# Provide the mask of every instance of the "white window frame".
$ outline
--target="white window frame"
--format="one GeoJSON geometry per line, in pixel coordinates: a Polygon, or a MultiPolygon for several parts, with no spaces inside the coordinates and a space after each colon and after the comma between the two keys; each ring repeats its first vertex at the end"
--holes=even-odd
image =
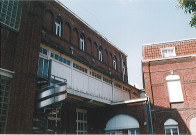
{"type": "Polygon", "coordinates": [[[99,47],[99,60],[102,61],[103,59],[103,52],[101,47],[99,47]]]}
{"type": "Polygon", "coordinates": [[[76,108],[76,115],[77,113],[76,120],[76,125],[77,123],[76,132],[78,134],[87,134],[87,110],[76,108]],[[79,114],[78,116],[79,113],[82,114],[83,119],[81,120],[79,120],[79,114]],[[81,124],[83,126],[83,130],[79,130],[79,125],[81,124]],[[85,118],[85,114],[86,116],[86,121],[85,118]],[[86,128],[86,130],[84,129],[86,128]],[[85,126],[86,124],[86,127],[85,126]]]}
{"type": "Polygon", "coordinates": [[[161,48],[161,52],[162,58],[173,57],[171,56],[176,56],[175,47],[169,47],[165,48],[161,48]],[[166,51],[167,52],[165,56],[164,55],[163,51],[166,51]],[[168,51],[173,51],[170,55],[168,51]]]}
{"type": "Polygon", "coordinates": [[[180,102],[184,102],[182,90],[180,79],[179,75],[170,75],[166,77],[167,86],[169,98],[170,103],[180,102]]]}
{"type": "Polygon", "coordinates": [[[164,124],[165,135],[166,135],[166,130],[170,130],[171,135],[173,135],[173,130],[171,129],[177,129],[178,135],[179,135],[179,131],[178,124],[175,120],[171,119],[168,119],[164,124]]]}
{"type": "Polygon", "coordinates": [[[60,37],[61,37],[61,20],[58,18],[56,18],[55,23],[55,34],[60,37]],[[60,23],[59,24],[56,20],[58,19],[60,23]],[[58,30],[59,30],[59,31],[58,32],[58,30]]]}
{"type": "Polygon", "coordinates": [[[82,33],[80,36],[80,48],[83,52],[85,48],[85,44],[84,41],[85,43],[84,39],[84,35],[82,33]]]}
{"type": "Polygon", "coordinates": [[[113,57],[113,67],[116,71],[117,64],[116,63],[116,57],[113,57]]]}

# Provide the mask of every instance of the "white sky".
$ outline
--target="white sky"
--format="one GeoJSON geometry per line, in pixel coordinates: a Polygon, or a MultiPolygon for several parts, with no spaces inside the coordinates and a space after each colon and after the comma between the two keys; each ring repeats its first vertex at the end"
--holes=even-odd
{"type": "Polygon", "coordinates": [[[171,41],[187,39],[196,38],[196,28],[192,28],[188,25],[190,18],[190,14],[185,14],[183,10],[176,8],[177,0],[58,0],[62,3],[77,15],[83,20],[105,37],[112,43],[119,48],[128,55],[127,61],[128,69],[129,83],[139,88],[143,88],[142,83],[141,63],[142,57],[142,45],[152,43],[164,42],[171,41]]]}

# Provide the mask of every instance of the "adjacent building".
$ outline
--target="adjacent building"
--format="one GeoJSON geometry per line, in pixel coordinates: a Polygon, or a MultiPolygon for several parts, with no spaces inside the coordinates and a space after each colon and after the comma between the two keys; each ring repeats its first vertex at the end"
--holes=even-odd
{"type": "Polygon", "coordinates": [[[196,72],[196,39],[188,39],[190,40],[185,40],[169,42],[152,44],[143,46],[143,58],[142,62],[143,82],[146,92],[146,94],[150,97],[151,103],[152,120],[153,124],[154,133],[159,134],[185,134],[189,133],[196,134],[196,72]]]}
{"type": "Polygon", "coordinates": [[[150,132],[150,124],[149,101],[148,97],[140,97],[141,91],[134,87],[128,84],[127,65],[127,55],[116,47],[100,34],[58,1],[29,1],[11,0],[13,1],[2,0],[0,5],[1,39],[1,63],[0,72],[1,80],[0,125],[0,133],[71,133],[75,134],[98,133],[108,133],[106,134],[121,133],[134,134],[150,132]]]}

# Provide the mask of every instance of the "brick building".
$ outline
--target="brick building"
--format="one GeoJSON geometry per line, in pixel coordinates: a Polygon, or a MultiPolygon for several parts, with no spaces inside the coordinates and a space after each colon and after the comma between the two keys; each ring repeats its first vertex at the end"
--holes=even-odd
{"type": "Polygon", "coordinates": [[[58,1],[22,1],[14,0],[12,1],[2,0],[0,5],[1,39],[1,63],[0,72],[1,80],[0,125],[1,133],[72,133],[76,134],[87,133],[127,133],[131,134],[144,133],[150,133],[151,125],[149,109],[150,110],[148,97],[140,97],[141,91],[128,84],[127,65],[127,55],[108,41],[101,35],[78,17],[58,1]]]}
{"type": "Polygon", "coordinates": [[[153,44],[143,46],[143,58],[142,63],[143,81],[146,92],[146,94],[150,97],[151,103],[152,118],[154,133],[159,134],[183,134],[190,133],[194,134],[196,127],[196,84],[196,39],[189,39],[191,40],[186,40],[170,42],[153,44]]]}

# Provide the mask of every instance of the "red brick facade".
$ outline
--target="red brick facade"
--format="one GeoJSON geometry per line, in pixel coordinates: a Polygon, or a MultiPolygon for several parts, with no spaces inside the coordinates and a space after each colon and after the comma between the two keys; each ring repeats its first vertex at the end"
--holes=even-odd
{"type": "Polygon", "coordinates": [[[178,126],[180,134],[184,134],[188,132],[190,133],[190,129],[189,122],[191,116],[195,116],[196,112],[195,110],[196,104],[196,74],[196,39],[191,39],[193,40],[178,41],[145,46],[143,48],[143,60],[142,65],[143,77],[143,81],[147,96],[149,96],[151,100],[152,106],[152,113],[153,119],[154,133],[160,134],[164,134],[164,123],[167,119],[171,118],[178,122],[178,126]],[[166,79],[167,75],[179,75],[180,79],[184,101],[179,103],[170,103],[169,99],[168,90],[166,79]],[[166,48],[169,47],[175,47],[176,56],[164,58],[161,58],[161,48],[166,48]]]}
{"type": "MultiPolygon", "coordinates": [[[[6,133],[32,133],[33,121],[33,115],[35,108],[36,90],[38,89],[37,82],[37,76],[39,55],[40,43],[44,43],[53,48],[71,57],[71,49],[73,46],[75,59],[79,57],[78,61],[90,66],[112,78],[114,78],[132,89],[132,98],[138,98],[140,93],[137,89],[128,84],[127,67],[126,54],[115,47],[95,31],[64,8],[59,3],[52,1],[24,1],[23,4],[21,19],[19,31],[13,30],[2,24],[1,27],[1,68],[9,70],[14,72],[12,82],[12,86],[9,105],[9,110],[7,120],[7,124],[6,133]],[[55,36],[55,18],[60,18],[62,25],[62,30],[61,37],[55,36]],[[79,48],[79,40],[80,34],[84,34],[85,40],[85,50],[81,51],[79,48]],[[100,46],[103,51],[103,61],[101,62],[98,58],[98,50],[100,46]],[[122,75],[122,63],[125,63],[125,77],[124,82],[122,75]],[[113,57],[116,57],[117,61],[117,69],[113,69],[113,57]]],[[[135,117],[139,122],[141,126],[141,133],[145,133],[147,128],[144,124],[146,114],[144,104],[142,103],[137,107],[133,107],[119,106],[121,107],[106,106],[97,109],[93,109],[86,107],[82,107],[83,102],[78,104],[81,109],[82,108],[89,110],[89,125],[88,129],[89,133],[96,133],[96,131],[100,133],[105,133],[104,129],[106,121],[116,114],[123,113],[129,114],[135,117]],[[93,118],[95,114],[97,118],[93,118]],[[142,120],[140,116],[144,117],[142,120]],[[97,130],[93,129],[96,127],[97,130]],[[98,123],[94,122],[98,121],[98,123]]],[[[76,109],[78,105],[73,105],[68,103],[68,107],[66,104],[62,114],[63,119],[62,122],[68,133],[76,133],[75,118],[76,109]]]]}

